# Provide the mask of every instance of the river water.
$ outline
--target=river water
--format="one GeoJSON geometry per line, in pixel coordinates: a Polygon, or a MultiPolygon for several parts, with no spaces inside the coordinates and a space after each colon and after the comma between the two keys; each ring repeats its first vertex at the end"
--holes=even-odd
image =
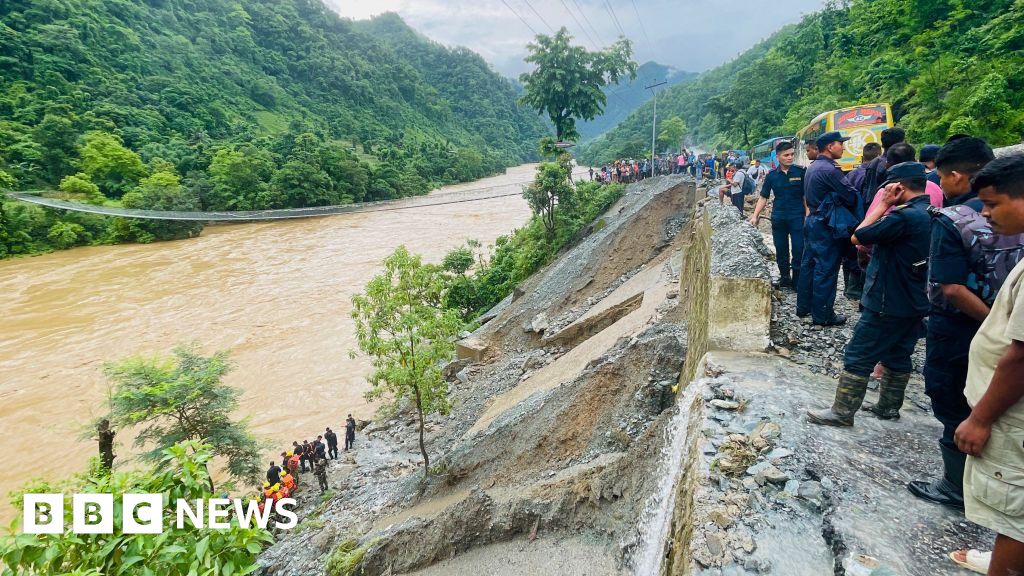
{"type": "MultiPolygon", "coordinates": [[[[80,469],[96,451],[96,442],[79,439],[89,420],[105,412],[108,389],[102,365],[132,355],[168,355],[177,343],[197,342],[205,352],[228,349],[237,368],[226,377],[226,383],[243,390],[239,415],[250,417],[255,433],[277,446],[313,437],[327,426],[340,430],[348,413],[368,420],[376,408],[363,399],[370,363],[364,358],[349,359],[355,345],[350,300],[381,267],[381,260],[401,244],[435,262],[450,249],[472,238],[488,244],[527,221],[530,209],[519,195],[470,202],[291,221],[208,227],[200,238],[166,243],[89,247],[0,262],[0,450],[10,465],[0,467],[0,496],[35,476],[56,480],[80,469]]],[[[494,178],[444,188],[436,194],[470,190],[479,195],[518,191],[531,177],[535,166],[523,165],[494,178]]],[[[127,457],[132,438],[119,435],[117,453],[127,457]]],[[[0,519],[5,526],[13,512],[3,497],[0,519]]]]}

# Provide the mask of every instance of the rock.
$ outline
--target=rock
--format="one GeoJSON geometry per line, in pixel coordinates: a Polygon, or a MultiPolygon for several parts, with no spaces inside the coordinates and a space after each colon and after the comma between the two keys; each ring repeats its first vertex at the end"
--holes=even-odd
{"type": "Polygon", "coordinates": [[[789,474],[772,465],[770,465],[762,470],[755,478],[759,484],[763,484],[762,479],[767,482],[778,485],[784,484],[791,479],[789,474]]]}
{"type": "Polygon", "coordinates": [[[766,459],[771,460],[781,459],[786,458],[792,455],[793,453],[792,451],[785,448],[774,448],[766,457],[766,459]]]}
{"type": "Polygon", "coordinates": [[[713,399],[715,400],[711,400],[710,404],[715,407],[724,410],[737,410],[740,405],[738,402],[718,399],[713,399]]]}
{"type": "Polygon", "coordinates": [[[730,516],[727,510],[719,508],[709,513],[708,518],[722,529],[725,529],[732,525],[734,520],[732,516],[730,516]]]}
{"type": "Polygon", "coordinates": [[[720,557],[725,551],[723,535],[717,534],[707,534],[705,539],[708,550],[714,558],[720,557]]]}
{"type": "Polygon", "coordinates": [[[746,471],[747,474],[755,476],[759,474],[773,464],[767,461],[763,461],[748,468],[746,471]]]}
{"type": "Polygon", "coordinates": [[[745,533],[734,537],[732,541],[732,547],[740,549],[749,554],[754,552],[756,549],[756,544],[750,535],[745,533]]]}
{"type": "Polygon", "coordinates": [[[759,426],[759,430],[755,430],[756,435],[766,440],[772,440],[781,437],[781,428],[778,424],[768,421],[770,422],[764,422],[759,426]]]}
{"type": "Polygon", "coordinates": [[[819,482],[813,481],[802,482],[798,490],[798,496],[815,504],[820,508],[823,500],[823,491],[822,486],[819,482]]]}
{"type": "Polygon", "coordinates": [[[793,497],[797,497],[800,484],[799,480],[792,479],[787,481],[784,488],[784,492],[789,495],[793,497]]]}
{"type": "Polygon", "coordinates": [[[530,333],[528,332],[542,333],[550,327],[550,322],[545,312],[541,312],[534,317],[524,328],[525,332],[530,333]]]}

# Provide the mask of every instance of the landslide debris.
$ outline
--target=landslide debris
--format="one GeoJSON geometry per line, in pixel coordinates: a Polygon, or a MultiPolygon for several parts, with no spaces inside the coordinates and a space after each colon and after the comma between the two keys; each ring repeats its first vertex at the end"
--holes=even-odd
{"type": "Polygon", "coordinates": [[[427,427],[428,448],[435,456],[431,475],[424,476],[416,451],[414,417],[404,411],[371,424],[357,440],[357,452],[331,470],[332,495],[316,506],[304,505],[298,531],[280,535],[277,543],[260,557],[263,575],[324,574],[329,556],[341,545],[343,554],[358,551],[361,574],[443,573],[429,567],[452,562],[452,573],[522,574],[557,565],[559,573],[623,574],[638,538],[636,520],[655,486],[666,426],[674,405],[673,385],[677,383],[687,350],[686,322],[678,300],[683,231],[696,197],[694,181],[677,176],[656,178],[629,186],[625,195],[580,242],[526,282],[490,315],[490,321],[463,342],[473,354],[447,368],[453,408],[449,416],[432,416],[427,427]],[[488,551],[511,558],[503,567],[487,560],[491,555],[488,551]]]}

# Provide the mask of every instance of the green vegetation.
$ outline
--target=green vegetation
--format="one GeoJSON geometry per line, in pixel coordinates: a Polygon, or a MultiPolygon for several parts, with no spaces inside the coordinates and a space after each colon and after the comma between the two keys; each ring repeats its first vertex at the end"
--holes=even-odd
{"type": "MultiPolygon", "coordinates": [[[[995,145],[1017,144],[1024,135],[1024,0],[852,0],[829,3],[823,11],[806,16],[800,23],[785,28],[731,62],[659,95],[659,116],[678,115],[691,129],[689,140],[717,149],[746,148],[772,136],[794,134],[820,112],[850,105],[877,102],[892,102],[897,122],[907,130],[910,141],[940,143],[954,133],[967,132],[987,138],[995,145]]],[[[594,164],[620,157],[637,157],[649,150],[651,109],[648,103],[611,131],[582,149],[579,158],[594,164]]]]}
{"type": "Polygon", "coordinates": [[[363,294],[354,296],[352,316],[355,320],[357,341],[360,349],[371,357],[374,370],[368,379],[371,387],[366,396],[369,400],[388,396],[394,406],[411,397],[418,416],[419,442],[425,469],[430,470],[429,458],[424,441],[425,415],[448,412],[447,384],[442,376],[440,366],[452,357],[455,337],[463,327],[456,311],[444,308],[446,278],[442,267],[423,263],[420,256],[410,254],[403,245],[384,260],[384,271],[368,283],[363,294]]]}
{"type": "Polygon", "coordinates": [[[225,459],[227,470],[233,479],[245,482],[255,481],[261,476],[260,445],[249,431],[247,421],[234,422],[231,415],[237,408],[240,391],[222,384],[221,379],[232,369],[226,352],[219,352],[209,357],[201,356],[195,347],[180,346],[174,350],[174,359],[134,357],[105,367],[105,373],[114,386],[109,420],[119,428],[138,427],[135,446],[151,448],[146,457],[151,460],[158,460],[172,447],[186,441],[207,443],[215,455],[225,459]]]}
{"type": "MultiPolygon", "coordinates": [[[[226,530],[197,530],[187,523],[179,530],[173,505],[164,508],[162,534],[123,534],[119,529],[113,534],[72,534],[72,512],[71,493],[111,493],[118,504],[125,493],[163,493],[172,503],[180,498],[190,500],[214,498],[206,466],[214,455],[209,446],[197,443],[185,442],[164,450],[159,461],[151,469],[111,473],[94,459],[90,470],[58,485],[37,482],[12,496],[12,504],[20,510],[23,493],[65,493],[63,534],[41,535],[13,533],[0,537],[0,559],[3,576],[84,575],[94,576],[183,576],[199,574],[247,574],[255,569],[256,555],[273,540],[267,530],[240,526],[236,518],[230,518],[231,528],[226,530]]],[[[122,525],[123,508],[117,504],[113,521],[115,528],[122,525]]]]}
{"type": "Polygon", "coordinates": [[[472,245],[454,250],[445,260],[444,266],[453,274],[446,296],[446,305],[458,311],[466,321],[470,321],[499,303],[520,283],[554,259],[559,252],[581,238],[592,223],[621,197],[624,187],[620,185],[603,186],[593,182],[578,182],[573,186],[567,185],[568,173],[563,165],[556,163],[543,163],[539,168],[534,182],[524,193],[530,202],[535,214],[525,226],[506,236],[499,237],[492,254],[487,259],[477,255],[471,269],[461,266],[474,258],[478,247],[472,245]],[[454,267],[455,261],[463,264],[454,267]]]}
{"type": "MultiPolygon", "coordinates": [[[[478,56],[462,49],[449,50],[416,34],[393,14],[360,24],[341,19],[318,2],[291,0],[208,1],[168,0],[141,2],[86,0],[13,0],[0,4],[0,168],[14,179],[0,188],[54,190],[69,175],[78,179],[66,194],[88,202],[102,199],[85,191],[82,183],[93,184],[108,199],[132,198],[124,206],[158,209],[176,206],[215,210],[299,207],[388,199],[424,193],[435,185],[478,178],[537,156],[531,143],[545,132],[539,117],[516,104],[516,87],[490,70],[478,56]]],[[[7,230],[0,256],[32,253],[70,245],[183,238],[199,233],[196,225],[176,223],[160,225],[55,213],[6,201],[0,223],[7,230]]]]}
{"type": "Polygon", "coordinates": [[[572,37],[564,26],[554,36],[536,35],[535,42],[527,46],[529,53],[525,61],[536,65],[536,69],[519,77],[526,91],[520,100],[539,112],[548,116],[555,128],[557,141],[569,140],[574,141],[580,137],[575,125],[577,119],[590,120],[601,114],[608,99],[602,88],[610,84],[617,84],[621,78],[628,77],[632,79],[636,77],[637,64],[631,59],[633,54],[631,42],[623,37],[604,50],[595,52],[587,51],[584,47],[571,45],[572,37]]]}
{"type": "Polygon", "coordinates": [[[372,541],[360,546],[357,540],[353,539],[347,539],[337,546],[328,559],[325,568],[328,576],[358,576],[362,573],[361,562],[367,551],[376,542],[372,541]]]}

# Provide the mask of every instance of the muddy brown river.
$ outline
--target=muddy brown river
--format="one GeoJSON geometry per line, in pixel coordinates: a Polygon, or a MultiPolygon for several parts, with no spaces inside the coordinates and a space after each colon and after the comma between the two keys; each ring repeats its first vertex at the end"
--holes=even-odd
{"type": "MultiPolygon", "coordinates": [[[[168,355],[177,343],[197,342],[205,352],[228,349],[236,367],[225,382],[243,390],[240,415],[251,417],[253,431],[276,446],[314,436],[328,426],[340,431],[347,413],[369,419],[376,408],[363,399],[369,365],[365,358],[349,359],[349,351],[355,348],[350,300],[380,268],[382,259],[401,244],[435,262],[452,248],[472,238],[488,244],[527,221],[530,210],[520,196],[471,202],[298,220],[208,227],[200,238],[168,243],[90,247],[0,262],[0,443],[0,453],[19,466],[0,466],[0,495],[5,495],[33,476],[56,480],[80,469],[96,451],[96,443],[79,439],[89,420],[105,412],[108,385],[102,373],[103,363],[134,355],[168,355]]],[[[445,188],[437,193],[470,190],[479,195],[518,191],[532,176],[533,166],[519,166],[501,176],[445,188]]],[[[118,435],[118,454],[127,457],[132,438],[118,435]]],[[[13,512],[3,497],[0,518],[5,526],[13,512]]]]}

